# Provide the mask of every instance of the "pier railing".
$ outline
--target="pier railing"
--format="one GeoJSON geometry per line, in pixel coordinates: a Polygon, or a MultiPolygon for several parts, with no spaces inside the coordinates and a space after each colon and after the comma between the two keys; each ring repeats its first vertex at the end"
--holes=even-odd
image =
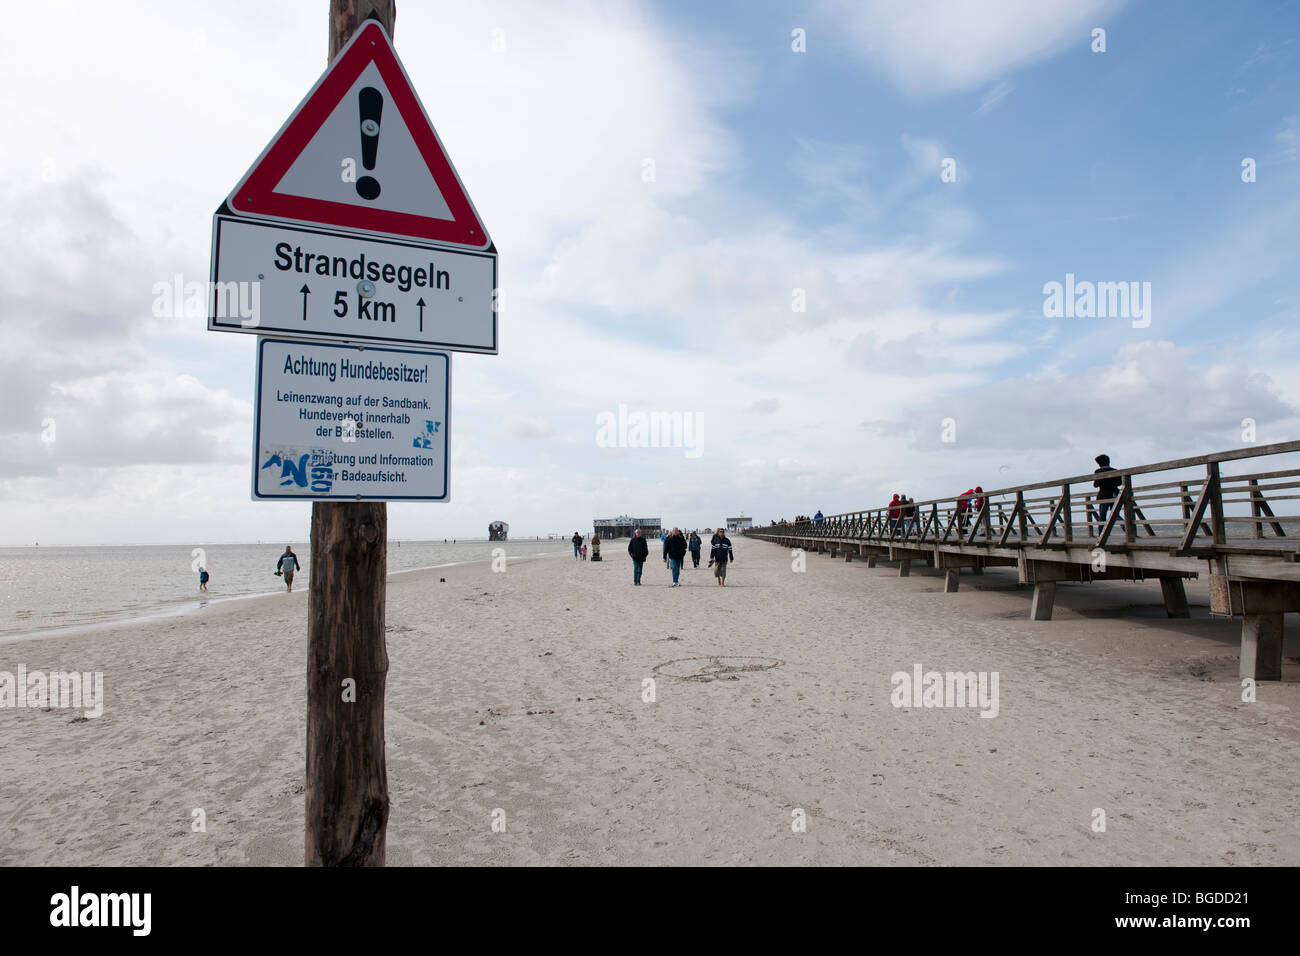
{"type": "Polygon", "coordinates": [[[1158,549],[1188,556],[1227,549],[1295,551],[1300,528],[1300,461],[1285,462],[1283,456],[1300,454],[1300,440],[1228,451],[1110,471],[1104,476],[1121,484],[1114,499],[1099,498],[1095,473],[912,503],[910,514],[900,515],[888,505],[797,522],[753,528],[750,536],[782,536],[936,545],[1057,548],[1088,546],[1111,550],[1158,549]]]}

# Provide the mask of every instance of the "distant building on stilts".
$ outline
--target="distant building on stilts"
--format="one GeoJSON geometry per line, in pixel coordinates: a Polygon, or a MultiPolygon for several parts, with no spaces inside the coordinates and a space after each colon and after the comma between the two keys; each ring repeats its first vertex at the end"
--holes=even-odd
{"type": "Polygon", "coordinates": [[[661,533],[661,517],[634,518],[627,516],[621,516],[616,518],[602,519],[593,519],[594,532],[603,540],[618,538],[631,538],[635,530],[640,529],[644,537],[651,538],[658,538],[661,533]]]}

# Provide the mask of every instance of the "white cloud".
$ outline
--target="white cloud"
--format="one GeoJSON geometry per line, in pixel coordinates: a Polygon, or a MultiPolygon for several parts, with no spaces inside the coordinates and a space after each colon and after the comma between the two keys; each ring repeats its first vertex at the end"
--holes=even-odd
{"type": "Polygon", "coordinates": [[[1075,44],[1080,51],[1089,49],[1091,27],[1105,26],[1104,19],[1122,6],[1123,0],[1002,0],[974,3],[963,0],[911,0],[905,4],[888,0],[824,0],[823,9],[834,29],[848,33],[865,59],[905,93],[926,96],[968,92],[1017,69],[1042,60],[1075,44]]]}

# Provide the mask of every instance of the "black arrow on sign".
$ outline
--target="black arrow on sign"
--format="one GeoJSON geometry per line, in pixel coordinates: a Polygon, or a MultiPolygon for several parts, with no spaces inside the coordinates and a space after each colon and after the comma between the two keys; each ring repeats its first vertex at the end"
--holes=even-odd
{"type": "Polygon", "coordinates": [[[417,301],[417,305],[419,308],[419,331],[423,332],[423,311],[426,304],[422,297],[417,301]]]}
{"type": "Polygon", "coordinates": [[[310,293],[308,286],[304,284],[300,291],[303,295],[303,309],[302,318],[305,323],[307,320],[307,298],[310,293]]]}

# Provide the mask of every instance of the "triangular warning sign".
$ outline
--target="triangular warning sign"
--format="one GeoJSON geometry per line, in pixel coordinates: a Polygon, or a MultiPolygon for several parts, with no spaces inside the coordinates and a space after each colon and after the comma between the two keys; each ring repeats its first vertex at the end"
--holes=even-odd
{"type": "Polygon", "coordinates": [[[236,215],[297,222],[482,249],[492,244],[382,26],[372,19],[356,32],[263,152],[226,202],[236,215]]]}

